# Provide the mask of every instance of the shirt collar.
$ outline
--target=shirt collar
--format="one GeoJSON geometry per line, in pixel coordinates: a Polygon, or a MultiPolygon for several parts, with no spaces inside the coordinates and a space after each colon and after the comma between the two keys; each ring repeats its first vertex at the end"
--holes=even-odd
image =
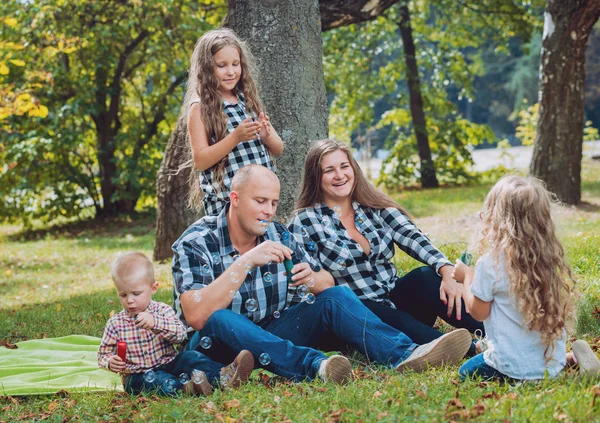
{"type": "MultiPolygon", "coordinates": [[[[330,208],[323,202],[322,202],[314,204],[314,211],[322,215],[328,215],[332,216],[335,215],[334,211],[330,208]]],[[[352,206],[355,212],[357,212],[362,209],[361,208],[361,204],[356,201],[352,201],[352,206]]]]}
{"type": "Polygon", "coordinates": [[[216,222],[216,234],[219,241],[219,252],[221,256],[229,255],[235,251],[230,238],[228,227],[227,218],[227,214],[230,207],[230,203],[227,203],[217,217],[216,222]]]}
{"type": "Polygon", "coordinates": [[[236,96],[238,101],[237,103],[232,103],[224,99],[223,100],[223,107],[234,107],[238,105],[238,104],[245,105],[245,99],[242,93],[238,93],[236,96]]]}

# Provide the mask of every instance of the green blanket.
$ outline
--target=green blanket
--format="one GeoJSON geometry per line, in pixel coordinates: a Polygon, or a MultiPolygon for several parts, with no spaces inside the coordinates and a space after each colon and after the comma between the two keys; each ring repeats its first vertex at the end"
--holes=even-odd
{"type": "Polygon", "coordinates": [[[122,390],[121,379],[117,374],[98,368],[97,361],[97,353],[100,342],[100,338],[81,335],[72,335],[64,337],[25,341],[17,344],[18,349],[8,349],[0,346],[0,395],[24,395],[56,393],[61,390],[72,391],[76,390],[93,391],[122,390]]]}

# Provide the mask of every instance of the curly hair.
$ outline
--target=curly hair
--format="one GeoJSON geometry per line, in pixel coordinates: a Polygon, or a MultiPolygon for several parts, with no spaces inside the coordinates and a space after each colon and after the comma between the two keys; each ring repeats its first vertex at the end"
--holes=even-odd
{"type": "MultiPolygon", "coordinates": [[[[245,99],[247,111],[258,115],[265,110],[259,96],[257,84],[255,80],[257,74],[254,58],[246,45],[231,29],[221,28],[204,33],[199,39],[192,54],[184,103],[185,117],[189,114],[190,106],[193,100],[200,99],[201,109],[201,117],[208,133],[209,137],[218,142],[227,136],[227,116],[222,108],[222,98],[218,88],[219,82],[215,75],[215,68],[214,55],[223,48],[229,46],[236,48],[240,56],[241,72],[240,80],[234,89],[236,95],[242,94],[245,99]]],[[[187,154],[188,158],[186,165],[190,167],[190,195],[188,204],[193,207],[199,207],[202,194],[199,184],[196,171],[192,163],[191,145],[188,140],[187,154]]],[[[222,185],[227,160],[227,156],[214,166],[214,180],[217,184],[222,185]]]]}
{"type": "Polygon", "coordinates": [[[482,214],[482,223],[475,243],[482,254],[488,249],[497,262],[504,259],[510,282],[510,295],[522,316],[524,326],[541,334],[542,341],[546,347],[544,354],[547,363],[552,358],[554,350],[554,341],[562,337],[564,329],[572,316],[574,281],[571,270],[565,260],[563,247],[556,236],[551,214],[553,199],[540,180],[530,177],[511,176],[502,177],[487,195],[482,214]]]}

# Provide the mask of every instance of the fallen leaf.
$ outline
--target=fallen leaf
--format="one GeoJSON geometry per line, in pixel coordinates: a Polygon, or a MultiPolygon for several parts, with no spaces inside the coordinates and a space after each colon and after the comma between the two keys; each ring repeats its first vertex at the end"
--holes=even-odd
{"type": "Polygon", "coordinates": [[[5,340],[2,340],[1,342],[2,346],[3,346],[8,349],[18,349],[18,346],[16,344],[12,344],[5,340]]]}
{"type": "Polygon", "coordinates": [[[595,405],[596,399],[598,397],[600,397],[600,386],[594,386],[592,391],[593,395],[592,407],[596,406],[595,405]]]}
{"type": "Polygon", "coordinates": [[[377,398],[381,396],[383,394],[379,391],[377,391],[373,394],[373,398],[377,398]]]}
{"type": "Polygon", "coordinates": [[[281,399],[282,398],[277,395],[275,395],[274,398],[274,402],[278,404],[280,403],[281,399]]]}
{"type": "Polygon", "coordinates": [[[421,390],[417,390],[416,393],[416,395],[422,398],[427,398],[427,396],[425,392],[421,390]]]}
{"type": "Polygon", "coordinates": [[[340,410],[336,410],[330,411],[328,417],[326,418],[326,422],[329,423],[338,423],[342,420],[342,416],[344,411],[344,409],[338,409],[340,410]]]}
{"type": "Polygon", "coordinates": [[[238,399],[234,399],[234,400],[225,401],[224,405],[226,409],[240,408],[240,402],[238,399]]]}
{"type": "Polygon", "coordinates": [[[282,392],[282,395],[286,397],[290,397],[294,395],[293,393],[287,390],[286,390],[282,392]]]}
{"type": "Polygon", "coordinates": [[[380,420],[388,416],[388,412],[382,412],[377,415],[377,420],[380,420]]]}
{"type": "Polygon", "coordinates": [[[483,399],[487,399],[492,398],[497,400],[500,399],[500,395],[494,391],[493,392],[489,392],[483,395],[482,397],[483,399]]]}

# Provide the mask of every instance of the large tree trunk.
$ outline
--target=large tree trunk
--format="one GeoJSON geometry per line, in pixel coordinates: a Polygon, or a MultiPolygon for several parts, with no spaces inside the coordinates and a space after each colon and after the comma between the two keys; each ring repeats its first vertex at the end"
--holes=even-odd
{"type": "Polygon", "coordinates": [[[531,174],[545,181],[549,190],[553,192],[562,202],[573,205],[578,204],[581,198],[581,169],[584,117],[585,50],[590,31],[600,16],[600,0],[548,0],[545,15],[545,20],[541,59],[539,114],[533,156],[530,168],[531,174]]]}
{"type": "Polygon", "coordinates": [[[421,183],[423,188],[433,188],[439,186],[429,144],[422,98],[420,81],[415,52],[415,47],[410,18],[410,13],[407,4],[403,3],[400,7],[400,21],[398,25],[401,35],[403,44],[405,61],[407,69],[407,82],[409,93],[410,103],[410,107],[420,160],[421,183]]]}
{"type": "Polygon", "coordinates": [[[318,0],[275,1],[271,0],[229,0],[228,26],[247,42],[257,59],[260,76],[259,81],[261,98],[276,130],[284,141],[284,154],[276,160],[277,172],[281,182],[281,192],[278,215],[287,218],[294,208],[306,153],[312,142],[328,136],[328,112],[322,64],[322,42],[318,0]]]}
{"type": "Polygon", "coordinates": [[[187,148],[187,131],[186,118],[183,114],[179,117],[176,127],[170,136],[164,157],[157,175],[157,198],[158,202],[156,234],[154,248],[154,260],[160,261],[170,258],[172,254],[171,245],[183,232],[188,226],[202,215],[187,207],[187,202],[189,190],[189,168],[179,169],[188,161],[187,148]]]}

